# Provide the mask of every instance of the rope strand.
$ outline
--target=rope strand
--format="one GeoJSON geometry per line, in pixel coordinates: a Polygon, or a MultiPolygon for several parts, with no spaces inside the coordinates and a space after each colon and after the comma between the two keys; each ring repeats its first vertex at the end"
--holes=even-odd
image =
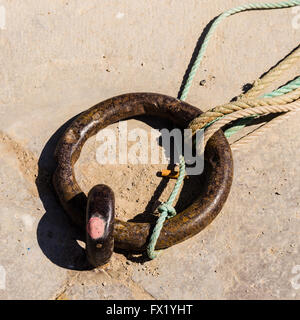
{"type": "Polygon", "coordinates": [[[224,126],[231,122],[241,118],[252,116],[261,115],[265,115],[274,113],[278,113],[298,110],[300,107],[300,99],[292,103],[284,105],[266,106],[261,106],[237,111],[225,116],[211,125],[211,126],[206,129],[204,137],[204,146],[211,136],[217,131],[224,126]]]}

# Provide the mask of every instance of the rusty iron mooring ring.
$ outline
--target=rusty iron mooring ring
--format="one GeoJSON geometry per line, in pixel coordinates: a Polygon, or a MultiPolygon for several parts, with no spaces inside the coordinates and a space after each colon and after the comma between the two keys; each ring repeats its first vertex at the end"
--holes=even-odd
{"type": "MultiPolygon", "coordinates": [[[[175,98],[155,93],[130,93],[111,98],[92,107],[79,115],[72,123],[61,138],[56,149],[57,167],[53,177],[54,186],[61,203],[73,222],[82,228],[86,229],[86,214],[87,198],[76,181],[74,173],[74,164],[78,159],[83,145],[87,139],[110,124],[135,116],[148,115],[166,118],[175,123],[178,127],[186,128],[190,121],[202,113],[199,109],[175,98]]],[[[188,239],[202,230],[217,216],[226,200],[230,190],[233,174],[233,161],[230,147],[222,131],[217,131],[209,141],[205,150],[205,162],[204,173],[207,183],[204,189],[195,201],[183,211],[165,222],[157,242],[156,249],[163,249],[188,239]]],[[[116,219],[114,227],[114,241],[116,247],[129,250],[140,251],[145,250],[149,236],[153,226],[148,223],[125,222],[116,219]]]]}

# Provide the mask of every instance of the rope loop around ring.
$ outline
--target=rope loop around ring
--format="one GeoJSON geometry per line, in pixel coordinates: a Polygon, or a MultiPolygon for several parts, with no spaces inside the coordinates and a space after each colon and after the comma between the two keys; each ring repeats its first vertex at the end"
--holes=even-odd
{"type": "Polygon", "coordinates": [[[174,207],[166,202],[162,202],[157,209],[159,213],[160,213],[166,212],[168,214],[167,219],[170,218],[174,217],[177,213],[174,207]]]}

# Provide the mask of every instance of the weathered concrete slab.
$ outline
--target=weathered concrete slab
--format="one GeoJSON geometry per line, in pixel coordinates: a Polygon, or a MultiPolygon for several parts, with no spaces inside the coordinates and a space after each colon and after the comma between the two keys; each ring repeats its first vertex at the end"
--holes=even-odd
{"type": "Polygon", "coordinates": [[[110,300],[112,299],[117,300],[148,299],[152,299],[154,298],[141,287],[137,285],[134,281],[132,281],[128,275],[128,266],[125,261],[124,257],[116,255],[112,259],[110,266],[107,266],[103,269],[98,269],[91,271],[83,271],[73,275],[57,297],[57,299],[74,300],[110,300]]]}
{"type": "MultiPolygon", "coordinates": [[[[222,212],[210,227],[194,238],[167,250],[158,260],[144,263],[142,259],[115,252],[112,262],[102,270],[87,271],[84,249],[77,242],[83,238],[69,223],[54,195],[50,179],[54,165],[52,157],[55,145],[68,120],[80,112],[109,97],[127,92],[150,91],[176,96],[183,77],[200,34],[209,21],[225,9],[241,4],[240,0],[164,1],[116,1],[62,2],[58,0],[41,3],[31,0],[25,2],[1,1],[6,11],[6,28],[0,31],[0,42],[2,50],[0,57],[0,125],[1,135],[0,154],[1,244],[0,263],[6,271],[6,290],[0,289],[0,298],[61,299],[177,299],[289,298],[299,299],[295,266],[300,265],[298,247],[299,239],[298,168],[297,164],[299,145],[297,127],[299,115],[282,125],[281,131],[270,131],[235,157],[235,181],[228,201],[222,212]]],[[[300,29],[293,28],[292,23],[296,13],[289,9],[238,14],[224,22],[212,39],[187,101],[204,109],[229,100],[240,92],[243,85],[256,79],[297,45],[300,29]],[[198,84],[203,79],[207,81],[203,87],[198,84]]],[[[92,138],[87,144],[75,169],[80,184],[86,193],[96,182],[108,183],[116,192],[118,216],[125,219],[144,212],[151,212],[159,200],[166,200],[174,181],[167,186],[155,174],[163,165],[100,166],[95,160],[96,142],[92,138]]],[[[299,74],[299,65],[282,78],[282,83],[299,74]]],[[[131,120],[130,127],[151,128],[138,121],[131,120]]],[[[186,194],[186,201],[193,196],[197,186],[189,186],[191,192],[186,194]]]]}
{"type": "Polygon", "coordinates": [[[37,240],[36,231],[40,219],[43,214],[41,201],[32,192],[32,187],[23,174],[16,156],[7,150],[7,146],[0,143],[0,151],[2,156],[0,160],[0,174],[1,188],[0,197],[1,201],[0,214],[0,239],[1,243],[0,264],[5,269],[5,284],[0,291],[0,299],[48,299],[54,296],[59,287],[63,285],[67,272],[66,270],[58,267],[45,258],[37,240]]]}

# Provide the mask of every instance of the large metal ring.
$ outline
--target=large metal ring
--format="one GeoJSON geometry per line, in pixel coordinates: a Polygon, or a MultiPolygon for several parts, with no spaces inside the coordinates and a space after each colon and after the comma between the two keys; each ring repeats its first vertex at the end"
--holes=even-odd
{"type": "MultiPolygon", "coordinates": [[[[111,98],[92,107],[79,115],[72,123],[61,138],[56,149],[57,167],[53,177],[53,181],[55,189],[62,205],[74,223],[84,229],[86,228],[86,214],[87,198],[76,181],[73,167],[79,156],[83,145],[87,139],[102,129],[111,124],[134,116],[147,115],[162,117],[171,120],[177,127],[186,128],[190,122],[202,112],[197,108],[175,98],[155,93],[130,93],[111,98]]],[[[205,151],[205,165],[204,172],[206,185],[192,204],[174,217],[166,221],[161,232],[156,245],[156,249],[163,249],[188,239],[202,230],[217,216],[226,200],[230,190],[233,174],[233,161],[230,147],[222,131],[217,131],[207,144],[205,151]]],[[[149,223],[124,222],[116,219],[114,227],[114,241],[116,247],[129,250],[140,251],[145,249],[153,226],[149,223]]]]}

